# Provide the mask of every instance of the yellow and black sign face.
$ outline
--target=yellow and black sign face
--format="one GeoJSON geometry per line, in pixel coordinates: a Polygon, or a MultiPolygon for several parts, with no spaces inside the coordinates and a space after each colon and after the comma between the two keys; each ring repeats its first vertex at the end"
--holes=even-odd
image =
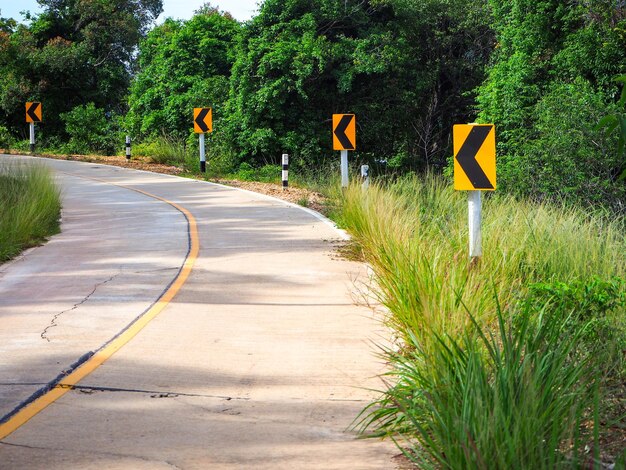
{"type": "Polygon", "coordinates": [[[454,190],[496,190],[496,149],[495,128],[493,124],[480,125],[476,124],[469,124],[465,125],[453,125],[454,164],[454,190]]]}
{"type": "Polygon", "coordinates": [[[26,102],[26,123],[42,122],[42,107],[41,102],[26,102]]]}
{"type": "Polygon", "coordinates": [[[333,114],[333,150],[356,150],[356,118],[354,114],[333,114]]]}
{"type": "Polygon", "coordinates": [[[203,133],[212,132],[212,108],[194,108],[194,129],[195,133],[203,133]]]}

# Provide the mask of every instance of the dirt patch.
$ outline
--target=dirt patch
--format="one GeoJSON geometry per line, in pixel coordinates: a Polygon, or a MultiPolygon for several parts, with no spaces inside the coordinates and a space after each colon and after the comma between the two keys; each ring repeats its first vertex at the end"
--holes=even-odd
{"type": "Polygon", "coordinates": [[[281,185],[270,183],[254,182],[234,180],[214,179],[210,179],[210,181],[255,192],[275,197],[301,206],[310,208],[320,213],[324,213],[326,209],[326,198],[319,193],[302,188],[289,187],[283,190],[281,185]]]}

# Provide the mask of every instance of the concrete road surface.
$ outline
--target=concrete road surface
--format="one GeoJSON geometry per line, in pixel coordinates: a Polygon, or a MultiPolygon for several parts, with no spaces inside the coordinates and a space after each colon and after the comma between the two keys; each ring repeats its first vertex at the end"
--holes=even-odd
{"type": "MultiPolygon", "coordinates": [[[[399,453],[391,443],[357,439],[348,427],[374,394],[365,389],[383,386],[375,376],[384,370],[371,343],[385,337],[385,329],[367,308],[354,306],[355,281],[365,276],[364,266],[337,258],[334,251],[341,234],[326,221],[304,210],[264,196],[192,180],[85,163],[38,160],[54,169],[63,193],[62,233],[10,263],[0,266],[0,414],[7,425],[34,403],[48,400],[47,406],[0,441],[0,469],[104,468],[109,469],[203,469],[236,468],[265,469],[375,469],[394,468],[392,457],[399,453]],[[68,386],[71,371],[83,369],[129,330],[142,315],[155,311],[155,301],[174,288],[176,295],[142,330],[101,365],[68,386]],[[197,222],[198,257],[190,249],[194,242],[188,218],[197,222]],[[193,266],[184,284],[180,277],[193,260],[193,266]],[[47,389],[63,394],[54,401],[47,389]]],[[[0,166],[33,160],[26,157],[0,156],[0,166]]]]}

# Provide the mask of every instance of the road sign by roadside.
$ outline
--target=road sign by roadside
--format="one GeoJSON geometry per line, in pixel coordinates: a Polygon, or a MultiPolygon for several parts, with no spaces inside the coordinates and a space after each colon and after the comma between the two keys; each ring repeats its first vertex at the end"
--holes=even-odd
{"type": "Polygon", "coordinates": [[[42,122],[42,107],[41,102],[26,102],[26,123],[42,122]]]}
{"type": "Polygon", "coordinates": [[[333,114],[333,150],[356,150],[356,119],[354,114],[333,114]]]}
{"type": "Polygon", "coordinates": [[[204,134],[202,133],[212,132],[212,108],[194,108],[194,129],[195,133],[204,134]]]}
{"type": "Polygon", "coordinates": [[[480,125],[476,124],[453,125],[454,165],[454,190],[496,190],[496,149],[495,128],[493,124],[480,125]]]}

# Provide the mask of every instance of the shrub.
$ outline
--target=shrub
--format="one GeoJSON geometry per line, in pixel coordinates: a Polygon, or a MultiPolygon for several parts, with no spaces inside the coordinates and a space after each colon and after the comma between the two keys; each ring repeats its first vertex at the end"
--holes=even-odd
{"type": "Polygon", "coordinates": [[[30,141],[28,140],[18,140],[13,143],[13,149],[23,152],[29,152],[30,146],[30,141]]]}
{"type": "Polygon", "coordinates": [[[238,171],[235,175],[236,178],[243,181],[251,181],[255,179],[256,170],[247,162],[242,162],[239,167],[238,171]]]}
{"type": "Polygon", "coordinates": [[[282,168],[278,165],[272,165],[266,164],[260,168],[258,173],[260,181],[270,182],[274,182],[280,180],[281,176],[281,172],[282,168]]]}
{"type": "Polygon", "coordinates": [[[544,308],[556,314],[567,316],[571,329],[586,325],[585,333],[581,336],[577,349],[587,351],[595,355],[598,363],[608,371],[626,374],[626,370],[621,365],[623,358],[623,352],[626,348],[625,324],[622,317],[626,304],[626,281],[618,276],[605,281],[594,275],[589,281],[575,280],[568,283],[555,281],[530,284],[524,304],[532,309],[544,308]]]}
{"type": "Polygon", "coordinates": [[[68,143],[65,148],[68,153],[77,153],[102,152],[108,154],[115,154],[117,149],[123,146],[124,140],[118,126],[117,117],[101,108],[96,108],[92,102],[85,105],[80,105],[74,108],[69,112],[61,114],[61,118],[65,124],[65,129],[70,138],[68,143]]]}
{"type": "Polygon", "coordinates": [[[133,152],[136,155],[140,155],[149,157],[155,163],[171,165],[180,165],[186,162],[188,151],[185,141],[166,134],[162,134],[154,139],[140,144],[136,145],[133,152]]]}
{"type": "Polygon", "coordinates": [[[617,137],[600,131],[596,126],[608,110],[613,110],[615,106],[608,106],[606,98],[600,93],[595,91],[588,82],[580,79],[572,83],[555,83],[533,109],[534,131],[526,135],[523,144],[519,144],[515,152],[502,158],[500,180],[504,190],[539,199],[565,200],[591,206],[605,205],[621,210],[626,193],[623,183],[617,181],[623,165],[623,159],[615,152],[617,137]]]}
{"type": "Polygon", "coordinates": [[[3,126],[0,126],[0,148],[8,149],[12,146],[14,142],[14,138],[13,137],[7,128],[3,126]]]}

